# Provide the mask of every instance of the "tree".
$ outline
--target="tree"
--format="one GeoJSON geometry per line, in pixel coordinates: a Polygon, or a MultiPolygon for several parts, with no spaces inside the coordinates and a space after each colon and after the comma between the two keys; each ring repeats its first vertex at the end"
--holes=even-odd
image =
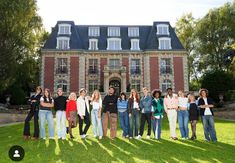
{"type": "MultiPolygon", "coordinates": [[[[38,58],[38,49],[40,46],[39,42],[41,41],[40,38],[43,32],[42,23],[41,17],[37,13],[37,6],[35,0],[4,0],[0,0],[0,20],[1,18],[0,25],[0,94],[5,90],[11,85],[16,82],[17,73],[19,73],[18,68],[30,60],[38,58]]],[[[26,69],[20,69],[23,71],[26,69]]]]}
{"type": "Polygon", "coordinates": [[[196,50],[200,59],[199,65],[198,66],[198,70],[202,73],[207,71],[216,70],[226,70],[226,65],[224,62],[224,54],[228,47],[234,43],[235,37],[235,1],[232,3],[227,3],[223,6],[218,8],[212,9],[203,18],[198,21],[195,29],[195,33],[196,41],[197,45],[196,50]]]}
{"type": "Polygon", "coordinates": [[[190,79],[193,78],[198,82],[198,77],[196,63],[197,65],[195,58],[196,58],[195,49],[195,42],[194,31],[196,26],[196,22],[197,22],[193,16],[192,17],[192,13],[182,15],[177,21],[176,24],[176,32],[181,42],[185,48],[188,52],[188,63],[189,73],[188,75],[190,79]]]}

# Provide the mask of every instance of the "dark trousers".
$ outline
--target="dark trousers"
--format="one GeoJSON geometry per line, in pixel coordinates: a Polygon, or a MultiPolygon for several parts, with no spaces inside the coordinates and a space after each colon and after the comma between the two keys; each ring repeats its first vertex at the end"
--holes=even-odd
{"type": "Polygon", "coordinates": [[[38,110],[36,111],[32,109],[31,109],[27,116],[25,120],[24,129],[23,135],[24,134],[26,136],[30,136],[30,121],[32,118],[33,116],[34,118],[34,137],[39,137],[39,128],[38,115],[39,111],[38,110]]]}
{"type": "Polygon", "coordinates": [[[90,126],[91,122],[90,121],[90,117],[88,112],[87,111],[85,117],[84,115],[82,120],[79,114],[78,116],[79,122],[79,129],[80,135],[86,134],[90,126]],[[83,123],[87,124],[86,125],[84,129],[83,128],[83,123]]]}
{"type": "Polygon", "coordinates": [[[148,130],[147,135],[150,136],[151,134],[151,117],[152,113],[141,113],[141,120],[140,131],[139,135],[141,135],[142,137],[144,130],[145,121],[147,121],[148,125],[148,130]]]}

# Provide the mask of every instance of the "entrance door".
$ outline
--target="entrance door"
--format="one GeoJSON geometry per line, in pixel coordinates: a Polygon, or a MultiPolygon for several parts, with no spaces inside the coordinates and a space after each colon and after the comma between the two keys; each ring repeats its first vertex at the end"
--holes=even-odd
{"type": "Polygon", "coordinates": [[[116,91],[116,95],[120,96],[119,95],[121,90],[121,84],[119,80],[112,80],[109,82],[109,86],[110,86],[114,87],[116,91]]]}

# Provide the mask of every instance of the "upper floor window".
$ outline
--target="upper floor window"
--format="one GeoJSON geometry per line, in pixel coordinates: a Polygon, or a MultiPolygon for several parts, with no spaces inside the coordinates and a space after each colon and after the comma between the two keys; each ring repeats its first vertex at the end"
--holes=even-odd
{"type": "Polygon", "coordinates": [[[60,88],[62,88],[63,92],[67,92],[67,90],[68,84],[66,80],[58,80],[57,83],[57,89],[60,88]]]}
{"type": "Polygon", "coordinates": [[[160,73],[163,74],[171,74],[172,73],[171,64],[171,59],[169,58],[162,58],[160,61],[160,73]]]}
{"type": "Polygon", "coordinates": [[[172,49],[171,46],[171,38],[159,38],[159,47],[158,48],[162,50],[165,50],[172,49]]]}
{"type": "Polygon", "coordinates": [[[167,79],[165,79],[162,84],[162,91],[165,92],[166,92],[167,88],[171,88],[172,87],[172,83],[171,80],[167,79]]]}
{"type": "Polygon", "coordinates": [[[120,67],[120,60],[118,59],[110,59],[109,62],[110,69],[119,69],[120,67]]]}
{"type": "Polygon", "coordinates": [[[139,39],[131,39],[131,50],[140,50],[139,43],[139,39]]]}
{"type": "Polygon", "coordinates": [[[107,50],[122,50],[121,45],[121,39],[119,38],[108,38],[107,41],[108,41],[107,50]]]}
{"type": "Polygon", "coordinates": [[[169,25],[165,24],[161,24],[157,25],[157,35],[169,35],[169,25]]]}
{"type": "Polygon", "coordinates": [[[88,36],[92,36],[95,37],[100,36],[100,31],[99,27],[89,27],[88,32],[88,36]]]}
{"type": "Polygon", "coordinates": [[[68,69],[67,64],[68,66],[68,62],[67,58],[58,58],[57,61],[57,66],[56,73],[59,74],[67,74],[68,73],[68,69]]]}
{"type": "Polygon", "coordinates": [[[57,25],[59,26],[58,34],[71,34],[71,25],[69,24],[61,24],[57,25]]]}
{"type": "Polygon", "coordinates": [[[98,72],[98,59],[89,59],[89,71],[88,69],[89,73],[90,74],[97,74],[98,72]]]}
{"type": "Polygon", "coordinates": [[[131,62],[131,74],[140,74],[140,59],[132,59],[131,62]]]}
{"type": "Polygon", "coordinates": [[[64,49],[65,50],[70,48],[69,43],[70,39],[67,37],[57,37],[57,47],[55,48],[60,49],[64,49]]]}
{"type": "Polygon", "coordinates": [[[129,27],[128,30],[128,36],[131,37],[139,37],[139,28],[137,27],[129,27]]]}
{"type": "Polygon", "coordinates": [[[98,40],[96,39],[89,39],[89,50],[98,50],[98,40]]]}
{"type": "Polygon", "coordinates": [[[120,27],[108,27],[108,36],[114,37],[113,36],[117,37],[120,36],[120,27]]]}

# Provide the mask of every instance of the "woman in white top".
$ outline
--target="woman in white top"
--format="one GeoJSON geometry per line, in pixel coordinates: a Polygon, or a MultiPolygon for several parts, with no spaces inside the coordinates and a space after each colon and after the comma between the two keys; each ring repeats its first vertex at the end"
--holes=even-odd
{"type": "Polygon", "coordinates": [[[102,102],[101,95],[99,91],[97,90],[95,90],[92,95],[91,99],[91,103],[90,103],[92,106],[91,116],[91,120],[93,127],[93,131],[94,137],[95,137],[99,136],[99,139],[102,139],[103,134],[101,118],[102,102]],[[97,131],[98,128],[98,133],[97,131]]]}
{"type": "Polygon", "coordinates": [[[183,91],[179,91],[178,94],[179,95],[178,100],[179,101],[178,108],[178,119],[179,127],[182,139],[188,139],[188,123],[189,119],[188,106],[188,98],[186,97],[185,96],[183,91]]]}

